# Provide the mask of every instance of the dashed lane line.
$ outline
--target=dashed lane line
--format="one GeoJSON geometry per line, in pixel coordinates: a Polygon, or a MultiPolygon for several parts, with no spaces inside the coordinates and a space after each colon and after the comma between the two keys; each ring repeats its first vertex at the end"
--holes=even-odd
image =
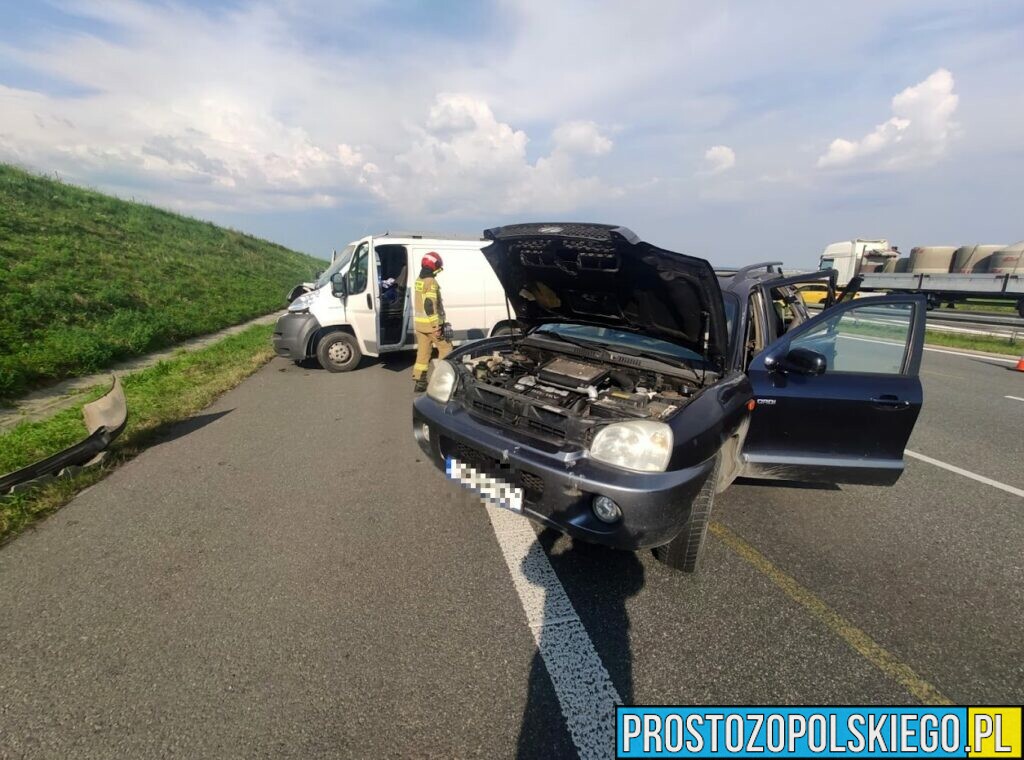
{"type": "Polygon", "coordinates": [[[547,670],[572,739],[581,760],[607,757],[615,739],[615,709],[622,701],[602,661],[528,521],[506,510],[487,505],[490,520],[532,633],[547,670]]]}
{"type": "Polygon", "coordinates": [[[999,489],[1016,496],[1024,498],[1024,489],[1017,488],[953,465],[918,453],[910,450],[905,450],[906,455],[919,460],[947,470],[990,486],[999,489]]]}
{"type": "Polygon", "coordinates": [[[735,553],[779,587],[786,596],[800,605],[882,673],[898,682],[924,705],[952,705],[952,701],[931,684],[850,621],[832,609],[816,595],[778,567],[745,540],[721,523],[712,522],[709,528],[713,534],[735,553]]]}

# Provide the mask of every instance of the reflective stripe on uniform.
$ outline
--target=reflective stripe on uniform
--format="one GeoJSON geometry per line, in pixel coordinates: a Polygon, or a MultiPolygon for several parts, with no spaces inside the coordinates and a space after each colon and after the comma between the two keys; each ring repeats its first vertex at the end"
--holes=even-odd
{"type": "Polygon", "coordinates": [[[440,323],[440,319],[436,315],[431,317],[415,317],[414,320],[417,323],[424,323],[436,325],[440,323]]]}
{"type": "Polygon", "coordinates": [[[425,370],[429,368],[429,364],[422,364],[416,363],[418,364],[414,364],[414,371],[416,371],[425,370]]]}

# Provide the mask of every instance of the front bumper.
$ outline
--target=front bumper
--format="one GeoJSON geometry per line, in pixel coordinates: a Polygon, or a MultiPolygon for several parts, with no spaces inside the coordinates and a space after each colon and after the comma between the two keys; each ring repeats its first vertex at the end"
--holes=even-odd
{"type": "Polygon", "coordinates": [[[421,448],[442,471],[449,455],[524,489],[524,514],[529,518],[583,540],[620,549],[634,550],[662,545],[675,537],[689,516],[691,505],[712,470],[712,459],[689,468],[661,473],[634,473],[596,462],[583,451],[564,449],[478,421],[456,402],[444,406],[423,395],[413,403],[413,434],[421,448]],[[608,496],[620,506],[624,517],[611,525],[598,520],[590,507],[596,495],[608,496]]]}
{"type": "Polygon", "coordinates": [[[317,319],[307,312],[288,312],[281,316],[276,324],[272,339],[273,348],[278,356],[296,361],[301,361],[311,356],[310,349],[312,336],[320,327],[317,319]]]}

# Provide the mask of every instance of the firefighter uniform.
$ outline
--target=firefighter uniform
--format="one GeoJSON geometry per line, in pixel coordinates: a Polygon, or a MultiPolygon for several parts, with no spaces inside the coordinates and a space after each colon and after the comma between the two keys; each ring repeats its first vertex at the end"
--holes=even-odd
{"type": "Polygon", "coordinates": [[[440,290],[436,279],[432,276],[426,276],[422,275],[415,281],[414,306],[414,328],[416,336],[417,352],[413,370],[414,380],[418,383],[424,382],[433,348],[437,346],[439,359],[445,358],[453,349],[452,344],[443,338],[442,327],[445,322],[440,290]]]}

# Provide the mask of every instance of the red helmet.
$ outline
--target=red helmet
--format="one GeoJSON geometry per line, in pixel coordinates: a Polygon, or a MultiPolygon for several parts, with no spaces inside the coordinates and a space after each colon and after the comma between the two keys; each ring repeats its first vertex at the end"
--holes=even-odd
{"type": "Polygon", "coordinates": [[[435,273],[439,271],[443,268],[443,262],[441,256],[436,252],[431,251],[424,255],[421,261],[421,266],[435,273]]]}

